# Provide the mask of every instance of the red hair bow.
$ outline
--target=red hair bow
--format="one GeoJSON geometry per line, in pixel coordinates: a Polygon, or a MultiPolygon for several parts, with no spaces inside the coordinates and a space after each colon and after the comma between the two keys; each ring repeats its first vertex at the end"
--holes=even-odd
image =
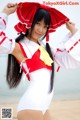
{"type": "Polygon", "coordinates": [[[18,19],[21,21],[16,25],[15,26],[15,30],[16,28],[17,32],[24,32],[25,33],[27,28],[28,29],[31,27],[35,13],[36,13],[37,9],[42,8],[48,11],[51,17],[51,22],[50,27],[48,32],[54,32],[56,28],[60,26],[65,23],[65,22],[69,20],[69,18],[68,18],[63,14],[61,12],[54,8],[52,8],[48,6],[43,5],[43,4],[32,2],[22,2],[18,4],[17,13],[18,19]]]}

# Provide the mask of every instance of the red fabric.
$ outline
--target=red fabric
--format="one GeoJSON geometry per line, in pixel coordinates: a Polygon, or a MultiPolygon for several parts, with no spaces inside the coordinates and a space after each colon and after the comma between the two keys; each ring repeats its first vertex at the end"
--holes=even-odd
{"type": "Polygon", "coordinates": [[[46,42],[50,41],[49,40],[49,33],[47,33],[46,38],[46,42]]]}
{"type": "Polygon", "coordinates": [[[63,24],[70,19],[68,18],[63,14],[61,12],[54,8],[52,8],[48,6],[43,5],[43,4],[32,2],[22,2],[18,4],[17,13],[17,15],[20,21],[15,27],[15,29],[19,32],[25,32],[26,29],[24,28],[30,28],[32,24],[34,16],[37,10],[37,9],[42,8],[46,10],[50,13],[51,18],[51,22],[49,32],[51,32],[55,31],[55,29],[63,24]]]}
{"type": "Polygon", "coordinates": [[[7,37],[5,37],[0,41],[0,45],[5,41],[7,37]]]}
{"type": "Polygon", "coordinates": [[[1,16],[0,19],[2,19],[2,20],[6,27],[6,22],[1,16]]]}
{"type": "MultiPolygon", "coordinates": [[[[25,62],[28,68],[29,68],[29,72],[28,74],[27,72],[23,66],[22,65],[22,69],[26,75],[26,76],[28,79],[29,81],[30,79],[29,73],[37,70],[40,69],[45,68],[51,70],[52,70],[52,66],[49,66],[45,65],[45,63],[41,60],[40,59],[40,50],[38,49],[34,54],[31,59],[26,59],[25,62]],[[34,63],[35,63],[35,64],[34,65],[34,63]]],[[[25,58],[28,58],[21,43],[17,43],[19,44],[23,54],[25,58]]],[[[19,64],[20,64],[20,63],[18,60],[19,64]]]]}
{"type": "Polygon", "coordinates": [[[4,32],[0,32],[0,36],[3,36],[1,35],[5,36],[5,33],[4,32]]]}
{"type": "Polygon", "coordinates": [[[29,69],[30,67],[30,70],[28,71],[32,72],[39,69],[45,68],[51,70],[52,70],[52,66],[49,66],[45,64],[41,59],[40,61],[40,50],[38,49],[34,54],[31,59],[27,59],[26,62],[29,69]],[[35,64],[34,65],[34,63],[35,63],[35,64]]]}
{"type": "Polygon", "coordinates": [[[78,41],[73,44],[73,46],[71,46],[67,52],[71,52],[69,51],[73,50],[74,47],[79,44],[80,40],[80,38],[78,41]]]}
{"type": "MultiPolygon", "coordinates": [[[[27,72],[23,66],[21,67],[23,68],[21,68],[24,72],[26,75],[26,76],[30,82],[30,77],[28,72],[27,74],[27,72]]],[[[27,55],[26,54],[21,44],[22,43],[18,43],[20,47],[25,58],[27,58],[27,55]]],[[[20,64],[21,64],[19,61],[17,62],[20,64]]],[[[27,59],[24,61],[26,62],[27,59]]]]}

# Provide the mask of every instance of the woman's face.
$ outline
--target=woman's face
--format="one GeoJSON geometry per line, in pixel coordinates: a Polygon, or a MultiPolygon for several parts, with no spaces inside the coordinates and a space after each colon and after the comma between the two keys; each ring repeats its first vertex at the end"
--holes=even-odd
{"type": "Polygon", "coordinates": [[[48,30],[48,25],[45,25],[44,20],[42,20],[40,21],[35,24],[31,34],[31,37],[30,37],[32,41],[33,41],[37,42],[38,40],[39,39],[46,34],[47,28],[48,30]]]}

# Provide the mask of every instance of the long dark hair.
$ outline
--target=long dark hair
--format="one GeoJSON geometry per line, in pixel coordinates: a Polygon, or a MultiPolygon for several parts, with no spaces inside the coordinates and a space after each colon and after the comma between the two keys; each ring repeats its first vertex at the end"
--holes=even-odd
{"type": "MultiPolygon", "coordinates": [[[[18,84],[20,83],[22,75],[22,70],[20,73],[20,67],[16,59],[13,55],[9,54],[8,56],[8,60],[7,75],[7,81],[11,89],[12,88],[17,87],[18,84]]],[[[45,36],[42,38],[43,40],[46,36],[50,25],[51,19],[49,14],[46,10],[42,9],[38,9],[34,17],[34,18],[31,28],[31,33],[29,34],[31,34],[35,24],[39,21],[41,21],[43,18],[45,25],[49,25],[48,26],[45,36]]],[[[51,92],[53,88],[53,84],[54,72],[54,63],[52,63],[52,72],[51,77],[50,88],[50,92],[51,92]]],[[[23,40],[24,37],[28,35],[28,29],[25,34],[22,33],[16,38],[16,42],[18,42],[22,40],[23,40]]],[[[48,43],[46,43],[46,49],[52,59],[53,59],[53,57],[50,47],[48,43]]]]}

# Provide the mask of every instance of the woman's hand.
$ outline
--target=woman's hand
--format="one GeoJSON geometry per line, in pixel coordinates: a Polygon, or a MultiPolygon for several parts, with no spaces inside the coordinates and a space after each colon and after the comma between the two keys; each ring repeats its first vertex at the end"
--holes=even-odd
{"type": "Polygon", "coordinates": [[[15,12],[17,8],[17,3],[13,4],[15,3],[8,3],[2,11],[4,13],[8,15],[9,15],[15,12]]]}
{"type": "Polygon", "coordinates": [[[72,34],[73,35],[79,30],[75,27],[75,23],[69,21],[67,22],[66,23],[66,27],[72,34]]]}

